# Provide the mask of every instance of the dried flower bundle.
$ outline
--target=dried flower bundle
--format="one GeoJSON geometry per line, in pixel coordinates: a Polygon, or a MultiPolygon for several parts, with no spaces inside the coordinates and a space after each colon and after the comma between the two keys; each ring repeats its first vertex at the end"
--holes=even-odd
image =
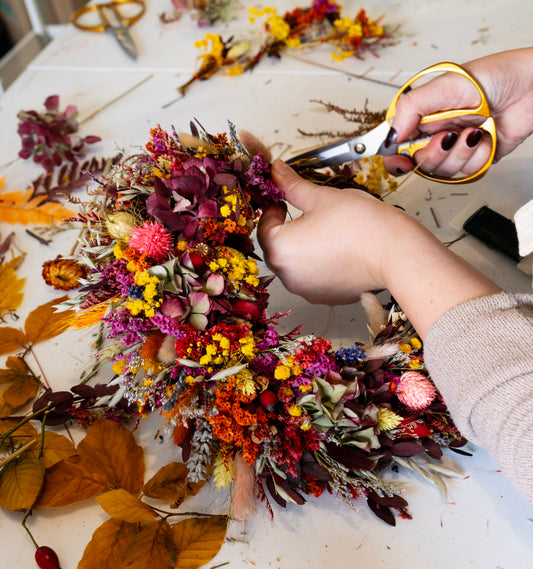
{"type": "Polygon", "coordinates": [[[250,24],[263,23],[263,33],[258,36],[264,38],[259,46],[252,44],[249,39],[230,38],[225,41],[220,35],[208,32],[203,40],[196,42],[196,47],[205,51],[200,58],[200,67],[193,77],[178,89],[183,96],[192,84],[198,80],[205,80],[222,70],[230,75],[238,75],[245,71],[250,71],[266,56],[280,58],[285,51],[292,48],[310,48],[326,44],[333,47],[332,59],[339,62],[348,57],[360,57],[367,52],[375,53],[380,48],[392,43],[391,34],[381,25],[368,17],[364,9],[360,9],[354,17],[344,15],[341,6],[332,0],[315,0],[312,5],[304,8],[299,7],[280,16],[275,8],[268,6],[260,9],[250,8],[250,24]]]}
{"type": "MultiPolygon", "coordinates": [[[[269,277],[260,275],[251,235],[264,206],[284,198],[270,177],[270,166],[260,153],[251,157],[237,138],[231,123],[229,134],[212,135],[192,124],[192,135],[169,134],[156,126],[144,154],[124,158],[99,180],[93,201],[75,219],[85,225],[79,259],[88,268],[78,297],[63,304],[77,310],[70,324],[76,328],[103,323],[105,341],[98,354],[101,362],[111,361],[115,376],[109,383],[119,388],[112,398],[115,403],[122,398],[142,416],[154,411],[162,414],[187,465],[190,484],[213,477],[218,487],[235,487],[234,513],[245,518],[253,509],[253,494],[268,505],[270,497],[280,504],[305,503],[305,496],[334,491],[349,503],[363,496],[373,511],[390,524],[396,523],[391,507],[407,517],[406,503],[381,476],[388,468],[407,458],[415,463],[442,456],[442,447],[464,445],[425,369],[422,345],[396,305],[384,307],[371,298],[364,304],[372,307],[373,334],[370,342],[333,350],[331,341],[311,335],[281,334],[276,327],[281,314],[267,315],[269,277]]],[[[431,473],[431,460],[424,467],[431,473]]]]}
{"type": "Polygon", "coordinates": [[[62,112],[59,108],[59,96],[51,95],[45,101],[45,109],[42,113],[34,110],[22,111],[18,113],[19,122],[18,133],[21,137],[22,145],[19,155],[23,159],[33,158],[34,162],[42,165],[45,170],[50,171],[61,164],[65,160],[73,162],[80,156],[84,156],[86,145],[95,143],[101,140],[100,137],[91,135],[83,137],[73,136],[78,130],[77,109],[74,105],[70,105],[62,112]]]}

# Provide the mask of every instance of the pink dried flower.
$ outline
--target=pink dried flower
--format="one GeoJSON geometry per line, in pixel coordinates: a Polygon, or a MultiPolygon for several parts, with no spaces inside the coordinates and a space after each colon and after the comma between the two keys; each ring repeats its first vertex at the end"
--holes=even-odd
{"type": "Polygon", "coordinates": [[[429,379],[420,372],[412,371],[407,371],[402,374],[398,385],[395,392],[401,402],[408,407],[414,410],[421,410],[428,406],[434,400],[436,393],[436,389],[429,379]]]}
{"type": "Polygon", "coordinates": [[[156,223],[147,222],[141,227],[133,230],[130,237],[129,245],[137,252],[148,256],[159,262],[167,258],[169,252],[172,246],[172,238],[168,231],[160,224],[156,223]]]}

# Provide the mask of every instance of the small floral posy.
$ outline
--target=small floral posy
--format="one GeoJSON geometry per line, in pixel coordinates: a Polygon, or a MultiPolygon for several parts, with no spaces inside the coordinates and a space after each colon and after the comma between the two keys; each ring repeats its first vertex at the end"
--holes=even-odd
{"type": "Polygon", "coordinates": [[[343,15],[341,6],[332,0],[315,0],[312,5],[304,8],[299,7],[282,15],[274,8],[269,6],[259,9],[252,7],[249,11],[250,24],[263,23],[264,34],[258,34],[259,39],[264,37],[260,46],[253,45],[249,39],[241,39],[233,37],[224,41],[219,34],[208,32],[204,39],[197,41],[195,46],[205,51],[200,57],[201,62],[198,70],[193,77],[178,89],[183,96],[192,84],[198,80],[205,80],[222,70],[231,76],[238,75],[245,71],[250,71],[266,56],[280,58],[285,51],[292,48],[305,49],[327,44],[333,48],[331,58],[335,61],[340,62],[349,57],[362,57],[365,52],[376,53],[380,48],[393,43],[392,35],[381,25],[368,17],[364,9],[360,9],[354,17],[343,15]]]}
{"type": "MultiPolygon", "coordinates": [[[[103,323],[106,341],[97,357],[111,362],[115,376],[109,384],[118,387],[114,400],[124,397],[143,416],[155,411],[161,413],[187,465],[191,484],[213,477],[218,487],[233,487],[232,519],[244,519],[251,514],[255,497],[269,505],[269,496],[280,504],[305,503],[305,496],[334,491],[349,503],[362,496],[376,514],[390,524],[396,523],[391,507],[407,518],[406,502],[383,477],[383,473],[401,463],[420,472],[425,458],[440,459],[443,447],[457,447],[464,444],[425,368],[422,344],[396,305],[378,308],[382,317],[369,342],[333,350],[331,341],[311,335],[281,334],[277,328],[279,314],[267,316],[269,276],[260,276],[252,236],[262,208],[284,197],[270,178],[270,166],[260,153],[252,157],[242,146],[231,123],[229,134],[212,135],[191,123],[192,135],[169,133],[156,126],[143,154],[124,158],[99,180],[94,199],[74,220],[85,224],[78,260],[88,267],[79,295],[63,305],[77,310],[70,324],[78,328],[103,323]]],[[[435,475],[431,462],[427,460],[426,472],[435,475]]],[[[368,302],[379,302],[372,294],[368,302]]]]}
{"type": "Polygon", "coordinates": [[[51,171],[65,160],[73,162],[79,157],[84,155],[86,145],[95,143],[101,140],[98,136],[91,135],[83,137],[73,136],[78,130],[77,109],[74,105],[70,105],[63,111],[59,111],[59,96],[51,95],[45,101],[45,109],[42,113],[34,110],[22,111],[18,113],[19,124],[18,130],[22,143],[22,148],[19,153],[20,157],[26,159],[32,157],[35,163],[41,164],[45,170],[51,171]]]}

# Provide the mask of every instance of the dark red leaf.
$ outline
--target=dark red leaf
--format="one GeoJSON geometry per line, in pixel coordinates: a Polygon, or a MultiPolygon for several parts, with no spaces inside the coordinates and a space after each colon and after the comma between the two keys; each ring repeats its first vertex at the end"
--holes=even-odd
{"type": "Polygon", "coordinates": [[[392,511],[388,507],[379,505],[371,499],[367,499],[367,503],[372,512],[378,517],[388,524],[392,526],[396,526],[396,520],[392,511]]]}
{"type": "Polygon", "coordinates": [[[393,455],[407,457],[416,455],[421,453],[425,451],[425,448],[420,444],[406,440],[401,440],[401,441],[394,443],[391,450],[393,455]]]}

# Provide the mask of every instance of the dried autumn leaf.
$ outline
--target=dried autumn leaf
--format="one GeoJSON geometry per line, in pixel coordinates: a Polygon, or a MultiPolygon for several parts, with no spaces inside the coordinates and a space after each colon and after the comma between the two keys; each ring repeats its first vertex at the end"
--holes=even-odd
{"type": "MultiPolygon", "coordinates": [[[[48,196],[42,196],[32,197],[33,189],[30,188],[26,190],[7,192],[0,192],[0,220],[7,223],[34,224],[50,224],[56,222],[60,222],[65,218],[73,216],[74,212],[64,207],[61,203],[45,201],[48,196]]],[[[5,183],[5,175],[0,181],[0,191],[5,183]]]]}
{"type": "Polygon", "coordinates": [[[44,474],[45,470],[39,459],[33,458],[26,458],[21,460],[15,459],[10,462],[0,477],[0,506],[7,510],[26,510],[32,507],[40,491],[43,484],[44,474]]]}
{"type": "Polygon", "coordinates": [[[82,558],[79,563],[77,569],[94,569],[96,566],[99,569],[118,569],[121,565],[121,561],[126,550],[134,539],[140,534],[141,528],[136,524],[131,524],[114,519],[110,519],[95,530],[91,540],[85,548],[82,558]]]}
{"type": "Polygon", "coordinates": [[[40,383],[30,375],[27,375],[12,382],[3,393],[5,402],[14,409],[16,409],[24,405],[35,397],[40,386],[40,383]]]}
{"type": "Polygon", "coordinates": [[[78,452],[92,464],[91,468],[96,469],[105,475],[109,487],[122,488],[134,494],[138,493],[142,489],[144,476],[144,456],[142,447],[137,444],[131,432],[117,422],[110,420],[99,420],[90,427],[85,438],[78,444],[78,452]]]}
{"type": "MultiPolygon", "coordinates": [[[[70,457],[76,455],[76,449],[72,442],[65,436],[51,431],[45,431],[43,444],[41,461],[47,470],[62,460],[70,457]]],[[[36,445],[28,451],[28,455],[33,455],[37,456],[41,452],[40,445],[36,445]]]]}
{"type": "Polygon", "coordinates": [[[34,507],[39,508],[57,507],[69,505],[85,499],[93,497],[106,489],[107,480],[104,474],[91,470],[91,463],[78,455],[62,460],[46,471],[46,477],[42,492],[34,507]]]}
{"type": "Polygon", "coordinates": [[[23,377],[27,376],[29,370],[27,366],[23,360],[18,357],[9,356],[6,360],[6,369],[0,369],[0,384],[4,383],[8,383],[14,381],[23,377]]]}
{"type": "Polygon", "coordinates": [[[33,344],[55,337],[65,331],[69,326],[69,322],[72,316],[72,311],[55,312],[55,307],[62,302],[68,299],[66,295],[42,305],[32,311],[25,320],[25,329],[27,341],[33,344]]]}
{"type": "Polygon", "coordinates": [[[112,517],[116,519],[131,523],[138,523],[149,522],[158,515],[151,507],[124,489],[118,489],[104,493],[96,498],[102,508],[112,517]]]}
{"type": "MultiPolygon", "coordinates": [[[[25,444],[31,440],[36,438],[38,434],[37,430],[29,423],[25,423],[25,424],[18,426],[17,429],[4,439],[3,443],[0,447],[0,452],[5,452],[13,448],[25,444]]],[[[8,419],[0,421],[0,437],[4,436],[9,431],[18,425],[19,421],[12,419],[8,419]]]]}
{"type": "Polygon", "coordinates": [[[143,491],[146,496],[170,502],[177,502],[181,503],[187,496],[195,495],[206,481],[202,481],[194,484],[187,482],[188,468],[186,464],[177,462],[172,462],[162,467],[144,486],[143,491]]]}
{"type": "Polygon", "coordinates": [[[22,290],[25,283],[25,278],[19,278],[15,270],[23,256],[18,256],[7,262],[0,265],[0,289],[2,293],[0,296],[0,317],[7,313],[15,311],[20,305],[24,297],[22,290]]]}
{"type": "Polygon", "coordinates": [[[8,327],[2,327],[0,330],[0,355],[6,354],[20,349],[24,347],[28,342],[28,341],[24,333],[20,330],[14,328],[8,327]]]}
{"type": "Polygon", "coordinates": [[[146,569],[147,566],[153,569],[174,569],[176,565],[176,546],[173,539],[172,529],[166,520],[159,520],[144,525],[139,533],[130,544],[126,550],[121,563],[116,569],[146,569]]]}
{"type": "Polygon", "coordinates": [[[4,393],[5,389],[0,393],[0,418],[8,417],[12,415],[13,411],[13,408],[5,401],[4,397],[4,393]]]}
{"type": "Polygon", "coordinates": [[[208,518],[191,518],[173,525],[172,528],[175,543],[177,547],[178,554],[176,566],[182,569],[195,569],[202,566],[211,560],[218,553],[224,541],[227,529],[227,520],[223,518],[213,517],[208,518]]]}

